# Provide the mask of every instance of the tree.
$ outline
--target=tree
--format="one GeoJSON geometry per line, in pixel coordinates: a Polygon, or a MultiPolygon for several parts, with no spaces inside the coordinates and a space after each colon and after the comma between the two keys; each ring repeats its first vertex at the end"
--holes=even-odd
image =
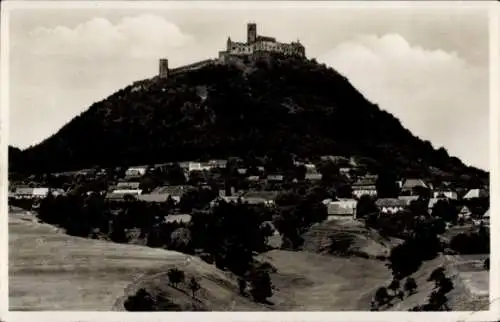
{"type": "Polygon", "coordinates": [[[201,288],[201,286],[198,282],[194,276],[192,276],[188,285],[188,287],[192,292],[192,297],[195,298],[195,295],[197,291],[201,288]]]}
{"type": "Polygon", "coordinates": [[[380,172],[376,181],[377,196],[380,198],[398,198],[400,188],[397,182],[397,176],[391,169],[385,168],[380,172]]]}
{"type": "Polygon", "coordinates": [[[378,209],[372,197],[368,195],[364,195],[362,196],[361,196],[356,206],[356,217],[359,218],[364,218],[370,214],[378,213],[378,209]]]}
{"type": "Polygon", "coordinates": [[[380,305],[382,305],[386,303],[389,297],[389,295],[386,287],[382,287],[378,288],[375,294],[375,301],[380,305]]]}
{"type": "Polygon", "coordinates": [[[392,291],[394,296],[396,293],[398,289],[399,291],[400,285],[400,281],[397,279],[393,279],[390,284],[389,283],[388,289],[392,291]]]}
{"type": "Polygon", "coordinates": [[[447,309],[447,305],[446,304],[448,300],[448,299],[445,295],[445,294],[439,291],[433,291],[430,295],[428,301],[429,307],[427,307],[431,310],[436,310],[441,311],[439,310],[447,309]]]}
{"type": "Polygon", "coordinates": [[[154,301],[151,295],[145,289],[141,288],[136,294],[128,297],[124,304],[125,309],[128,311],[153,311],[154,305],[154,301]]]}
{"type": "Polygon", "coordinates": [[[238,277],[238,286],[240,295],[245,295],[245,291],[247,286],[247,283],[245,279],[240,277],[239,279],[238,277]]]}
{"type": "Polygon", "coordinates": [[[269,273],[267,271],[255,269],[250,272],[250,282],[251,288],[250,292],[253,298],[257,302],[264,302],[268,297],[272,296],[272,285],[269,273]]]}
{"type": "Polygon", "coordinates": [[[415,293],[417,288],[417,284],[414,278],[410,277],[408,277],[405,282],[404,287],[405,290],[411,295],[415,293]]]}
{"type": "Polygon", "coordinates": [[[442,267],[438,267],[432,272],[427,280],[428,281],[434,281],[436,284],[437,287],[441,281],[446,277],[445,274],[445,269],[442,267]]]}
{"type": "Polygon", "coordinates": [[[185,276],[185,272],[176,268],[172,268],[168,270],[167,274],[169,281],[172,286],[177,287],[178,284],[184,282],[185,276]]]}

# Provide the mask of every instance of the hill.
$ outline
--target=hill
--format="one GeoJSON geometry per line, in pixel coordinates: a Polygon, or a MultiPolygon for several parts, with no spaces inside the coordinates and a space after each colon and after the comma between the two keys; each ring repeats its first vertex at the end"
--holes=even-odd
{"type": "Polygon", "coordinates": [[[401,125],[398,119],[367,100],[344,77],[331,68],[312,60],[293,58],[275,57],[269,59],[230,65],[214,64],[177,74],[167,79],[155,78],[135,83],[90,106],[88,110],[76,117],[55,134],[39,144],[23,151],[19,169],[29,172],[72,170],[86,167],[146,164],[174,161],[237,156],[251,159],[255,156],[289,160],[290,155],[309,158],[322,155],[359,156],[371,161],[372,166],[388,166],[399,171],[429,177],[433,168],[451,179],[463,175],[487,177],[486,172],[465,166],[459,159],[449,156],[445,149],[434,149],[430,142],[421,140],[401,125]]]}
{"type": "Polygon", "coordinates": [[[119,244],[69,236],[52,226],[33,222],[33,216],[20,213],[9,213],[9,310],[57,310],[109,311],[116,299],[120,296],[127,285],[144,274],[152,274],[164,271],[169,264],[181,265],[185,263],[186,255],[170,251],[123,244],[119,244]]]}

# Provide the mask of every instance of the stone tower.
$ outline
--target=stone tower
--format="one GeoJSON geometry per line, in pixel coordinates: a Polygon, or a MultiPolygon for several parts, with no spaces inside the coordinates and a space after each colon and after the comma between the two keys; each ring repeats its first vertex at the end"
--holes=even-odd
{"type": "Polygon", "coordinates": [[[159,65],[159,77],[162,78],[168,78],[169,71],[168,64],[168,59],[163,59],[165,58],[161,59],[160,58],[159,65]]]}
{"type": "Polygon", "coordinates": [[[250,44],[255,42],[257,38],[257,27],[255,23],[248,23],[247,26],[247,43],[250,44]]]}

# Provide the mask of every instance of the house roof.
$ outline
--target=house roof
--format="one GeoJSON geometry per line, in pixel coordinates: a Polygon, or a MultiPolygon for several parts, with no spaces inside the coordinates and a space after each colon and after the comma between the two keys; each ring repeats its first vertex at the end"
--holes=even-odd
{"type": "Polygon", "coordinates": [[[351,205],[341,201],[335,201],[327,204],[327,211],[328,215],[350,215],[354,214],[356,208],[351,205]]]}
{"type": "Polygon", "coordinates": [[[490,210],[488,209],[483,215],[482,217],[485,218],[490,218],[490,210]]]}
{"type": "Polygon", "coordinates": [[[412,189],[416,187],[422,187],[427,188],[428,186],[424,183],[422,179],[415,179],[411,178],[405,180],[402,186],[403,189],[412,189]]]}
{"type": "Polygon", "coordinates": [[[433,208],[436,203],[441,200],[444,200],[441,198],[431,198],[429,201],[428,208],[433,208]]]}
{"type": "Polygon", "coordinates": [[[116,193],[110,192],[112,193],[107,193],[105,197],[106,200],[108,200],[123,201],[125,199],[125,195],[127,194],[116,193]]]}
{"type": "Polygon", "coordinates": [[[485,189],[472,189],[467,192],[467,194],[462,198],[466,199],[479,198],[488,197],[489,195],[488,191],[485,189]]]}
{"type": "Polygon", "coordinates": [[[167,215],[165,218],[165,222],[169,223],[174,222],[187,222],[191,221],[191,215],[187,214],[177,214],[173,215],[167,215]]]}
{"type": "Polygon", "coordinates": [[[15,190],[15,194],[18,195],[32,195],[34,190],[34,188],[30,188],[22,187],[23,188],[18,188],[15,190]]]}
{"type": "Polygon", "coordinates": [[[178,185],[174,186],[163,186],[156,189],[155,189],[154,193],[161,194],[168,194],[172,196],[176,196],[180,197],[188,191],[194,188],[194,186],[186,185],[178,185]]]}
{"type": "Polygon", "coordinates": [[[243,194],[243,196],[246,198],[260,198],[266,200],[275,200],[279,193],[279,191],[248,191],[243,194]]]}
{"type": "Polygon", "coordinates": [[[321,180],[322,178],[322,174],[320,173],[315,172],[305,173],[305,180],[321,180]]]}
{"type": "Polygon", "coordinates": [[[381,198],[376,200],[375,204],[380,207],[405,207],[409,204],[408,203],[406,200],[402,200],[397,198],[381,198]]]}
{"type": "Polygon", "coordinates": [[[267,178],[269,180],[277,181],[281,181],[285,178],[284,177],[283,175],[275,174],[271,174],[273,175],[268,175],[267,178]]]}
{"type": "Polygon", "coordinates": [[[398,199],[403,200],[409,204],[411,201],[418,200],[419,196],[399,196],[398,199]]]}
{"type": "Polygon", "coordinates": [[[119,189],[138,189],[140,185],[140,183],[138,182],[118,182],[116,188],[119,189]]]}
{"type": "Polygon", "coordinates": [[[460,213],[470,213],[470,209],[466,206],[465,205],[461,208],[460,213]]]}
{"type": "Polygon", "coordinates": [[[50,189],[45,187],[41,188],[43,187],[39,187],[37,188],[33,188],[33,195],[46,195],[48,194],[50,189]]]}
{"type": "Polygon", "coordinates": [[[157,203],[166,202],[168,199],[169,195],[167,194],[143,194],[138,196],[138,200],[148,202],[152,202],[157,203]]]}
{"type": "Polygon", "coordinates": [[[357,187],[362,188],[371,187],[375,188],[376,187],[375,180],[371,179],[367,179],[363,178],[355,182],[352,186],[353,188],[357,187]]]}

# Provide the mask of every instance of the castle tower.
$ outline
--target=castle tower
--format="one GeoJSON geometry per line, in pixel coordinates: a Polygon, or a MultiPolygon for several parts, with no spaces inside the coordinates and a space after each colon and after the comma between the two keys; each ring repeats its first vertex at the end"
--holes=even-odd
{"type": "Polygon", "coordinates": [[[230,37],[228,37],[227,41],[226,50],[229,51],[231,50],[232,42],[230,37]]]}
{"type": "Polygon", "coordinates": [[[248,23],[247,26],[247,44],[250,44],[255,42],[257,38],[257,27],[255,23],[248,23]]]}
{"type": "Polygon", "coordinates": [[[164,59],[164,58],[159,60],[159,77],[162,78],[168,78],[169,71],[168,66],[168,59],[164,59]]]}

